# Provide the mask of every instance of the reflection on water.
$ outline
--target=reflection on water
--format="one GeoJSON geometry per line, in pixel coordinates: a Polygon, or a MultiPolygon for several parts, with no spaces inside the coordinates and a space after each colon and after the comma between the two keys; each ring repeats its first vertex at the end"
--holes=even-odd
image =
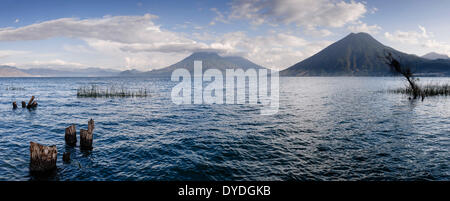
{"type": "MultiPolygon", "coordinates": [[[[42,179],[57,180],[449,180],[450,99],[441,97],[412,102],[402,95],[384,93],[383,90],[404,86],[401,78],[280,78],[280,111],[274,116],[260,116],[259,106],[251,105],[173,105],[170,99],[171,87],[177,84],[163,79],[97,78],[0,78],[0,176],[0,180],[38,180],[42,179]],[[149,98],[104,99],[76,98],[76,88],[88,84],[126,86],[130,88],[147,88],[151,94],[149,98]],[[58,147],[58,169],[49,175],[30,175],[28,168],[29,158],[29,140],[58,147]],[[91,118],[95,119],[94,148],[89,151],[83,151],[78,147],[65,147],[63,130],[74,122],[77,126],[79,140],[79,128],[87,129],[87,121],[91,118]],[[31,95],[35,95],[39,104],[37,110],[12,109],[11,101],[27,101],[31,95]],[[71,152],[71,163],[62,163],[62,152],[71,152]],[[13,91],[3,89],[14,86],[26,89],[13,91]]],[[[432,79],[438,82],[450,82],[447,78],[423,78],[422,82],[432,79]]]]}

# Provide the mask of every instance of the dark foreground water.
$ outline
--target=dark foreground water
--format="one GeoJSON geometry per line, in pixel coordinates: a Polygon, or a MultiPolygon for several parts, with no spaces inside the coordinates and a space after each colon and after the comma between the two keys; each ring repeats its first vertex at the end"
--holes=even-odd
{"type": "MultiPolygon", "coordinates": [[[[404,85],[400,78],[280,78],[280,109],[278,114],[270,116],[260,116],[259,106],[243,105],[176,105],[171,102],[170,96],[171,88],[175,83],[158,79],[96,78],[0,78],[0,180],[22,180],[39,179],[62,180],[450,180],[450,98],[428,98],[423,101],[409,101],[406,96],[381,92],[404,85]],[[151,97],[145,98],[106,99],[76,98],[76,88],[87,84],[110,85],[124,85],[130,87],[145,87],[150,90],[151,97]],[[29,175],[29,141],[34,141],[48,145],[56,145],[58,149],[58,169],[51,174],[45,176],[29,175]],[[94,147],[92,151],[80,151],[79,147],[71,148],[64,146],[64,129],[72,123],[77,124],[77,130],[87,127],[88,118],[93,118],[97,124],[94,133],[94,147]],[[31,95],[37,96],[39,107],[35,110],[20,109],[12,110],[11,101],[28,100],[31,95]],[[72,162],[68,164],[62,162],[62,152],[71,152],[72,162]],[[8,87],[21,87],[25,90],[4,90],[8,87]]],[[[450,82],[448,78],[421,79],[421,82],[450,82]]]]}

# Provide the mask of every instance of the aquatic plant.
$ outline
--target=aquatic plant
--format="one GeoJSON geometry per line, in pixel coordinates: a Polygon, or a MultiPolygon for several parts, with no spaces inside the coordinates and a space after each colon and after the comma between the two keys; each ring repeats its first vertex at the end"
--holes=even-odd
{"type": "Polygon", "coordinates": [[[82,98],[112,98],[117,97],[121,98],[130,97],[145,97],[150,96],[150,95],[147,90],[148,89],[142,88],[135,90],[128,89],[122,86],[123,87],[118,87],[115,85],[110,86],[106,87],[100,87],[94,84],[93,85],[87,86],[82,86],[77,89],[77,97],[82,98]]]}

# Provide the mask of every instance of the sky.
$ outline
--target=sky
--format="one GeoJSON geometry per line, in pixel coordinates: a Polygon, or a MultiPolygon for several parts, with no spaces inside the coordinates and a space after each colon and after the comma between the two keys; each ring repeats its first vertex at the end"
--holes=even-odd
{"type": "Polygon", "coordinates": [[[258,64],[277,70],[284,69],[314,54],[352,32],[367,32],[384,44],[404,52],[421,56],[429,52],[435,52],[450,55],[450,1],[446,0],[367,0],[363,1],[353,0],[208,0],[177,1],[135,0],[120,1],[108,0],[50,0],[46,1],[30,0],[0,0],[0,64],[26,68],[48,67],[53,68],[79,68],[96,67],[120,70],[138,69],[144,71],[166,67],[198,51],[216,52],[222,55],[242,56],[258,64]]]}

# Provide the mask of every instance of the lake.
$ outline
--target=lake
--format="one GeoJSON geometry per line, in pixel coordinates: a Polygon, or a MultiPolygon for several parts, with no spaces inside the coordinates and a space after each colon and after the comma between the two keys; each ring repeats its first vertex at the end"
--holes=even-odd
{"type": "MultiPolygon", "coordinates": [[[[431,97],[421,101],[411,101],[404,95],[384,92],[406,85],[401,78],[389,77],[310,77],[288,78],[282,77],[280,81],[280,107],[277,115],[261,116],[259,105],[176,105],[172,103],[170,93],[175,83],[167,79],[147,78],[0,78],[0,180],[105,180],[110,181],[121,180],[255,180],[262,181],[277,180],[450,180],[450,97],[431,97]],[[48,175],[29,175],[29,141],[58,146],[57,170],[48,175]],[[106,86],[116,85],[131,88],[146,88],[150,94],[149,98],[76,98],[77,87],[91,84],[106,86]],[[90,151],[82,151],[78,147],[66,147],[64,140],[64,129],[73,123],[77,125],[77,137],[79,146],[79,128],[87,129],[87,123],[90,118],[95,119],[94,148],[90,151]],[[39,106],[36,110],[12,109],[12,101],[28,101],[32,94],[36,96],[39,106]],[[72,162],[62,163],[62,152],[71,152],[72,162]],[[5,90],[9,87],[17,87],[19,90],[5,90]]],[[[421,78],[421,83],[450,83],[450,78],[421,78]]]]}

